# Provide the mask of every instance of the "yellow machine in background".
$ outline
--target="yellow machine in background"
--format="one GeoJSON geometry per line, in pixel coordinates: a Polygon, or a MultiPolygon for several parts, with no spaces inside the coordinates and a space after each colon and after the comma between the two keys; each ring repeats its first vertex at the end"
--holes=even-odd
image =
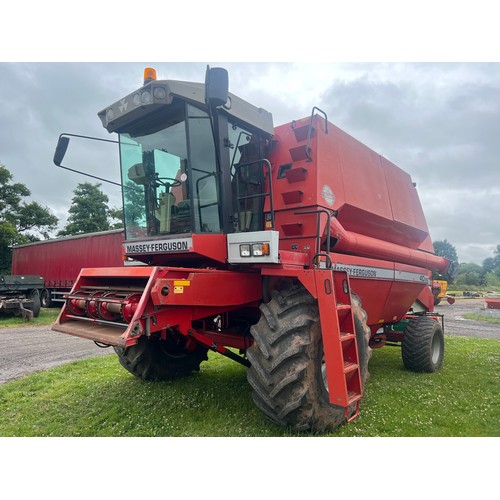
{"type": "Polygon", "coordinates": [[[447,295],[448,283],[446,280],[433,280],[432,289],[434,297],[434,305],[438,305],[441,301],[441,299],[445,298],[449,304],[453,304],[456,300],[452,297],[447,295]]]}

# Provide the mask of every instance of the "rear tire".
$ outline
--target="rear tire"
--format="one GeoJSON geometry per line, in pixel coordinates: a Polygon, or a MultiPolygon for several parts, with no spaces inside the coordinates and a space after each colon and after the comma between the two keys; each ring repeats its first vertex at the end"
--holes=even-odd
{"type": "MultiPolygon", "coordinates": [[[[273,422],[300,431],[312,430],[318,432],[333,431],[345,421],[344,407],[331,404],[324,380],[324,364],[323,347],[317,301],[300,285],[288,284],[279,290],[272,291],[272,297],[269,303],[261,305],[261,317],[258,323],[250,328],[255,342],[246,352],[251,365],[247,373],[247,378],[253,390],[253,399],[258,408],[273,422]]],[[[370,332],[366,324],[366,314],[360,305],[359,299],[353,295],[353,310],[355,315],[356,331],[361,374],[363,385],[368,376],[368,361],[372,351],[368,344],[370,332]]]]}
{"type": "Polygon", "coordinates": [[[416,372],[424,372],[431,373],[440,369],[442,365],[444,356],[444,336],[441,326],[439,322],[429,317],[410,319],[404,331],[402,343],[402,357],[404,365],[407,369],[416,372]]]}
{"type": "Polygon", "coordinates": [[[44,289],[41,294],[40,301],[41,299],[41,307],[46,308],[50,308],[52,305],[51,291],[44,289]]]}
{"type": "Polygon", "coordinates": [[[33,301],[33,305],[32,309],[33,315],[35,318],[39,316],[41,306],[40,297],[38,290],[32,290],[32,291],[29,296],[29,299],[33,301]]]}
{"type": "Polygon", "coordinates": [[[200,363],[208,359],[206,348],[198,344],[192,352],[185,349],[183,344],[179,342],[174,346],[172,342],[168,342],[158,338],[148,338],[142,337],[137,344],[126,348],[113,347],[118,356],[120,364],[128,371],[135,376],[144,380],[152,380],[157,381],[170,380],[186,376],[195,371],[199,371],[200,363]]]}

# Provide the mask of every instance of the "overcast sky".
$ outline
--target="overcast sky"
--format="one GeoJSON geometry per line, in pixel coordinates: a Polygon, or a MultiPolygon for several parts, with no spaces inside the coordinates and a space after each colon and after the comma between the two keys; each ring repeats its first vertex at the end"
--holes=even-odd
{"type": "MultiPolygon", "coordinates": [[[[274,41],[263,36],[244,43],[220,31],[229,49],[212,48],[206,36],[201,44],[170,44],[189,33],[207,33],[206,24],[191,25],[191,31],[171,22],[169,32],[153,37],[150,26],[146,46],[130,35],[116,43],[102,43],[103,31],[89,37],[89,26],[96,26],[92,12],[81,10],[82,25],[62,22],[31,27],[41,35],[19,51],[0,52],[0,161],[14,174],[14,181],[26,184],[31,191],[33,200],[50,207],[63,226],[76,184],[90,179],[54,167],[52,159],[58,136],[63,132],[115,139],[103,129],[96,112],[141,86],[145,66],[155,66],[159,79],[203,81],[206,65],[227,67],[231,92],[272,113],[275,125],[308,116],[315,105],[327,112],[329,120],[408,172],[416,183],[433,240],[448,239],[457,249],[460,262],[479,262],[490,256],[500,240],[500,63],[459,62],[473,59],[471,39],[481,44],[480,60],[491,60],[490,44],[482,41],[491,34],[494,16],[483,10],[482,25],[473,32],[469,10],[454,18],[448,10],[443,11],[452,33],[447,35],[438,17],[429,17],[420,11],[412,14],[413,25],[397,23],[370,27],[370,16],[379,12],[364,10],[365,15],[356,17],[357,28],[362,28],[365,38],[357,44],[350,28],[339,22],[341,15],[326,19],[316,16],[314,25],[300,34],[292,24],[273,26],[274,41]],[[33,62],[34,46],[48,50],[47,62],[33,62]],[[423,61],[413,63],[346,62],[352,60],[399,60],[423,61]],[[422,53],[402,42],[406,29],[422,53]],[[285,60],[291,62],[238,62],[259,55],[265,60],[285,60]],[[75,60],[78,53],[84,61],[117,60],[124,62],[52,62],[60,60],[75,60]],[[459,48],[448,57],[444,47],[459,48]],[[441,57],[454,62],[425,62],[441,57]],[[345,39],[345,45],[339,44],[338,31],[345,39]],[[167,58],[179,62],[155,62],[167,58]],[[146,56],[164,54],[147,60],[146,56]],[[141,63],[125,62],[134,58],[141,63]],[[345,62],[323,62],[337,59],[345,62]]],[[[63,164],[118,181],[118,152],[115,145],[73,139],[63,164]]],[[[119,188],[102,184],[112,206],[121,205],[119,188]]],[[[259,22],[260,10],[247,13],[247,25],[259,22]]],[[[275,20],[281,13],[273,3],[266,12],[275,20]]],[[[5,22],[2,33],[15,29],[5,22]]]]}
{"type": "MultiPolygon", "coordinates": [[[[446,239],[456,246],[460,261],[481,263],[500,242],[500,63],[236,63],[209,61],[210,65],[222,65],[229,70],[231,92],[271,112],[276,125],[309,115],[313,106],[318,106],[328,114],[329,120],[408,172],[416,183],[433,240],[446,239]]],[[[13,173],[15,181],[26,184],[32,193],[32,199],[51,208],[64,224],[75,186],[89,179],[54,167],[52,158],[59,134],[65,132],[113,139],[101,126],[97,112],[142,85],[143,68],[147,65],[155,66],[159,78],[203,81],[206,63],[151,63],[0,63],[0,161],[13,173]]],[[[72,141],[64,164],[118,181],[118,152],[115,145],[77,139],[72,141]]],[[[114,207],[120,205],[119,187],[102,184],[114,207]]]]}

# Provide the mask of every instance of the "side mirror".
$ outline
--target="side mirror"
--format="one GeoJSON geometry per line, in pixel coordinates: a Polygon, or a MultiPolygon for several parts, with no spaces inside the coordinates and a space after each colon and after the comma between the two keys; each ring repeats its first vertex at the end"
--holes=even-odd
{"type": "Polygon", "coordinates": [[[53,159],[54,164],[57,166],[61,166],[62,161],[65,155],[70,141],[69,137],[61,136],[60,135],[56,148],[53,159]]]}
{"type": "Polygon", "coordinates": [[[212,107],[223,106],[228,100],[228,73],[226,69],[222,68],[207,68],[205,83],[205,100],[207,104],[212,107]]]}

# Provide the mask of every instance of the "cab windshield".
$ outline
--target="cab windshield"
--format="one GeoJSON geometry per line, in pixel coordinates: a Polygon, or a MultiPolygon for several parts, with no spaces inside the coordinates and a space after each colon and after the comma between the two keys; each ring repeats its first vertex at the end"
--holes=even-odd
{"type": "Polygon", "coordinates": [[[221,231],[219,209],[218,182],[214,144],[208,115],[194,106],[183,103],[134,127],[134,132],[120,134],[120,153],[126,238],[134,239],[186,233],[216,233],[221,231]]]}

